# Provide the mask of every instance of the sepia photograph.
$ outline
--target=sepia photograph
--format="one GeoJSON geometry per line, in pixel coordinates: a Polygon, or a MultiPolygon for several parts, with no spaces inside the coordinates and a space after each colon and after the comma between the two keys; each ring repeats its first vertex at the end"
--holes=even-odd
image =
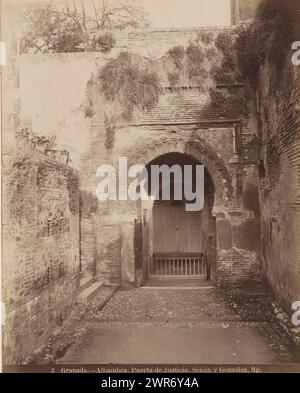
{"type": "Polygon", "coordinates": [[[200,387],[197,375],[211,373],[300,373],[300,0],[0,0],[1,132],[1,373],[109,373],[110,377],[101,380],[100,388],[163,388],[200,387]],[[119,373],[149,375],[138,383],[134,377],[118,380],[119,373]],[[192,375],[177,379],[177,373],[192,375]],[[160,378],[152,379],[151,374],[161,374],[160,378]]]}

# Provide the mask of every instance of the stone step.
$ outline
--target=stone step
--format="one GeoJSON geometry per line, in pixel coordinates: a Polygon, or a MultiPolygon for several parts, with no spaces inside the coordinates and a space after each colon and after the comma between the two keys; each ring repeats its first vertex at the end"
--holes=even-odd
{"type": "Polygon", "coordinates": [[[81,292],[93,284],[94,278],[91,276],[85,276],[80,279],[80,284],[79,291],[81,292]]]}
{"type": "Polygon", "coordinates": [[[95,282],[87,288],[83,290],[83,291],[79,293],[77,301],[80,304],[86,303],[90,301],[93,297],[97,295],[101,287],[103,286],[104,282],[95,282]]]}

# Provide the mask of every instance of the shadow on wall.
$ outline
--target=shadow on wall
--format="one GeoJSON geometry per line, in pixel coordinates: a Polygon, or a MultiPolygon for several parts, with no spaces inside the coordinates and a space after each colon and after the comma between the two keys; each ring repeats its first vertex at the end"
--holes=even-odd
{"type": "Polygon", "coordinates": [[[253,212],[255,218],[259,218],[260,216],[259,194],[259,193],[257,185],[248,182],[247,184],[246,182],[243,192],[243,205],[245,209],[251,212],[253,212]]]}
{"type": "Polygon", "coordinates": [[[143,251],[142,246],[143,242],[142,237],[142,223],[137,220],[135,220],[134,237],[134,247],[135,265],[136,269],[138,272],[142,270],[143,264],[143,251]]]}

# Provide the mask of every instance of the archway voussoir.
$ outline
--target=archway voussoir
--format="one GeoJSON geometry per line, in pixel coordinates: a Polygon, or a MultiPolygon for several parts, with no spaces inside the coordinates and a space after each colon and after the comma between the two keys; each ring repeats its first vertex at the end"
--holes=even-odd
{"type": "Polygon", "coordinates": [[[226,202],[225,198],[227,199],[232,193],[233,189],[229,172],[223,160],[208,143],[204,140],[183,142],[173,138],[162,137],[161,139],[153,141],[151,144],[146,144],[132,155],[130,161],[132,163],[136,163],[138,158],[139,162],[145,165],[160,156],[173,152],[188,155],[194,158],[203,164],[212,178],[214,184],[216,201],[220,204],[220,201],[226,202]]]}

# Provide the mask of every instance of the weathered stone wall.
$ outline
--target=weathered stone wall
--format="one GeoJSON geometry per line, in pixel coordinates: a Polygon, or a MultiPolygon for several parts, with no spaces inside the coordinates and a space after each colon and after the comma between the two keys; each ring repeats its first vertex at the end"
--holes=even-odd
{"type": "MultiPolygon", "coordinates": [[[[19,362],[41,344],[65,318],[74,304],[80,268],[109,283],[135,284],[143,263],[143,213],[139,203],[127,201],[98,203],[90,211],[81,208],[79,231],[78,182],[77,174],[66,165],[66,153],[50,151],[37,152],[23,161],[9,162],[15,148],[14,131],[26,121],[36,134],[55,135],[58,143],[69,151],[71,159],[80,172],[80,188],[93,197],[97,186],[96,170],[100,164],[113,164],[117,169],[119,156],[126,156],[131,164],[146,164],[160,155],[171,152],[185,153],[201,161],[209,172],[215,186],[215,203],[210,232],[214,235],[210,251],[216,258],[215,278],[219,285],[232,285],[259,280],[265,277],[288,313],[292,302],[300,298],[299,236],[300,232],[299,90],[300,82],[299,68],[291,66],[290,58],[286,59],[285,70],[274,95],[274,67],[268,63],[261,67],[257,102],[226,54],[235,52],[233,41],[226,47],[227,38],[236,34],[233,28],[178,29],[123,33],[116,37],[117,46],[108,54],[96,53],[77,53],[42,55],[19,55],[16,41],[9,44],[9,66],[6,70],[4,104],[5,128],[5,167],[4,246],[4,298],[7,314],[4,341],[6,363],[19,362]],[[111,146],[107,147],[108,131],[104,99],[94,81],[101,67],[121,52],[127,51],[138,55],[159,73],[163,89],[158,105],[154,109],[134,114],[132,120],[118,123],[111,138],[111,146]],[[186,49],[191,42],[201,45],[205,78],[199,85],[188,81],[186,69],[175,88],[167,77],[171,62],[166,57],[169,50],[180,44],[186,49]],[[260,178],[258,164],[261,158],[260,178]],[[229,74],[235,77],[222,79],[229,74]]],[[[232,1],[234,24],[252,18],[258,1],[232,1]]]]}
{"type": "Polygon", "coordinates": [[[277,76],[277,90],[275,94],[271,92],[270,86],[274,86],[274,65],[268,64],[261,68],[260,86],[259,90],[260,98],[261,134],[262,143],[261,150],[261,157],[264,167],[265,176],[261,178],[260,191],[260,200],[262,216],[262,258],[264,275],[284,307],[287,313],[292,313],[291,304],[300,298],[300,174],[299,170],[300,164],[300,113],[299,109],[300,99],[300,68],[292,65],[290,55],[285,60],[284,72],[277,76]]]}
{"type": "MultiPolygon", "coordinates": [[[[228,227],[224,233],[225,238],[229,236],[228,247],[223,245],[221,228],[217,240],[217,269],[218,283],[229,285],[260,279],[259,242],[260,219],[258,196],[258,143],[256,133],[256,125],[251,104],[239,79],[217,86],[217,100],[212,103],[212,96],[200,86],[182,86],[178,89],[172,89],[168,83],[162,70],[160,73],[164,89],[157,106],[149,112],[135,113],[131,121],[118,124],[113,135],[112,146],[107,148],[107,127],[104,109],[105,104],[97,86],[89,85],[93,112],[91,119],[91,147],[83,157],[81,170],[82,186],[94,193],[98,182],[96,171],[101,164],[110,164],[117,168],[119,157],[127,157],[130,164],[146,164],[156,157],[167,152],[176,151],[197,156],[207,168],[215,183],[216,193],[215,198],[216,212],[221,215],[217,219],[226,221],[228,227]],[[221,204],[228,206],[219,213],[217,206],[221,204]],[[188,146],[198,144],[192,149],[188,146]]],[[[131,225],[134,232],[134,224],[142,226],[142,216],[140,207],[137,203],[110,201],[106,203],[99,203],[98,211],[95,217],[98,227],[94,253],[97,257],[96,264],[97,275],[109,281],[124,281],[122,266],[116,267],[124,262],[122,225],[131,225]]],[[[137,32],[129,36],[127,46],[121,47],[154,59],[156,63],[175,45],[189,46],[190,41],[201,40],[201,32],[211,32],[213,43],[220,33],[231,34],[229,30],[208,29],[190,30],[179,29],[171,31],[164,30],[141,33],[137,32]]],[[[215,56],[211,62],[207,56],[206,65],[208,71],[217,58],[222,64],[222,55],[211,42],[208,49],[214,50],[215,56]]],[[[140,252],[136,248],[132,258],[138,258],[133,264],[140,265],[140,252]]],[[[208,73],[206,84],[213,85],[212,69],[208,73]]],[[[131,271],[128,281],[133,283],[135,278],[131,271]]],[[[206,54],[207,49],[204,44],[203,51],[206,54]]],[[[217,230],[222,226],[217,224],[217,230]]]]}
{"type": "MultiPolygon", "coordinates": [[[[146,164],[159,155],[174,151],[197,155],[197,150],[205,140],[204,146],[214,152],[215,156],[211,161],[204,158],[210,152],[206,149],[204,155],[198,154],[215,180],[219,175],[218,161],[224,169],[220,182],[215,182],[217,193],[215,197],[216,202],[225,199],[223,179],[228,179],[228,191],[232,188],[232,179],[235,174],[234,165],[230,163],[233,157],[233,127],[224,128],[192,129],[183,131],[181,127],[175,125],[171,127],[129,127],[120,129],[116,131],[114,148],[109,155],[104,151],[104,141],[102,145],[103,153],[99,155],[99,144],[94,143],[89,157],[91,172],[86,178],[90,178],[94,188],[99,180],[95,175],[98,166],[104,163],[103,157],[107,157],[107,162],[118,168],[119,156],[128,157],[128,165],[135,164],[146,164]],[[195,144],[194,152],[188,146],[195,144]]],[[[260,279],[259,254],[259,211],[255,210],[258,202],[257,185],[257,179],[253,180],[257,172],[253,163],[254,169],[254,174],[249,171],[245,174],[241,173],[239,181],[245,186],[240,197],[241,201],[233,208],[232,216],[226,214],[226,221],[229,227],[225,231],[224,236],[230,236],[230,252],[218,260],[219,271],[218,269],[219,283],[231,284],[249,280],[256,280],[260,279]],[[252,205],[247,199],[251,187],[254,192],[252,205]],[[234,217],[236,213],[238,217],[234,217]]],[[[138,205],[132,202],[118,202],[110,201],[106,203],[100,202],[96,218],[99,228],[97,246],[98,252],[97,269],[103,278],[110,279],[113,267],[115,263],[121,262],[122,256],[120,247],[121,241],[121,234],[119,234],[120,242],[112,241],[108,229],[115,227],[114,233],[118,235],[120,222],[128,222],[132,223],[136,220],[136,225],[141,225],[141,212],[138,205]]],[[[114,268],[113,281],[117,279],[121,280],[121,271],[114,268]],[[115,276],[118,271],[120,276],[115,276]]],[[[221,234],[219,243],[220,249],[227,248],[221,241],[221,234]]],[[[249,169],[249,165],[243,164],[244,168],[249,169]]],[[[140,253],[136,251],[136,257],[140,253]]]]}
{"type": "MultiPolygon", "coordinates": [[[[233,215],[239,216],[239,224],[256,219],[258,231],[259,214],[247,199],[250,190],[257,187],[257,139],[254,112],[239,76],[229,81],[214,80],[216,74],[221,75],[224,53],[234,52],[233,43],[221,51],[216,45],[219,35],[226,35],[220,42],[221,47],[227,35],[235,35],[230,29],[201,28],[192,30],[186,29],[159,30],[124,34],[117,38],[117,45],[110,54],[90,53],[39,55],[21,55],[20,80],[21,112],[25,117],[32,118],[32,125],[35,132],[47,127],[54,130],[60,144],[70,150],[70,157],[80,172],[80,188],[94,196],[97,184],[96,169],[100,164],[112,164],[117,167],[119,156],[125,156],[138,164],[138,153],[145,157],[144,153],[158,145],[167,147],[170,138],[175,138],[180,145],[201,141],[213,154],[221,179],[216,186],[221,190],[217,195],[228,211],[222,213],[228,221],[233,232],[233,244],[241,255],[250,248],[252,256],[245,259],[245,265],[236,263],[233,269],[235,254],[227,253],[226,261],[221,257],[218,263],[224,267],[219,269],[220,281],[230,283],[239,281],[239,271],[243,280],[247,278],[247,265],[250,279],[259,279],[257,247],[253,248],[251,243],[245,247],[235,240],[234,229],[231,225],[233,215]],[[157,107],[151,111],[136,114],[130,123],[118,124],[114,134],[112,148],[107,148],[107,127],[104,109],[105,105],[103,97],[96,88],[91,96],[90,91],[92,73],[96,77],[98,70],[112,58],[116,58],[122,49],[137,54],[151,63],[159,73],[164,89],[157,107]],[[167,74],[170,61],[164,59],[169,49],[179,45],[187,48],[191,41],[199,44],[205,42],[202,48],[207,75],[204,86],[197,86],[186,78],[186,70],[178,88],[173,89],[168,80],[167,74]],[[61,97],[57,98],[56,86],[60,86],[61,97]],[[51,110],[44,106],[42,102],[49,102],[51,110]],[[91,99],[93,106],[86,111],[91,99]],[[226,195],[229,189],[233,198],[226,195]],[[162,61],[166,67],[157,66],[162,61]],[[211,96],[210,86],[214,90],[211,96]]],[[[82,215],[81,238],[81,264],[100,277],[112,282],[121,281],[122,269],[122,223],[140,226],[142,221],[140,206],[131,202],[99,203],[97,211],[87,217],[82,215]]],[[[135,246],[136,265],[141,265],[141,252],[135,246]]],[[[182,152],[187,152],[183,145],[182,152]]]]}
{"type": "Polygon", "coordinates": [[[76,299],[79,274],[79,197],[78,174],[68,166],[65,152],[51,151],[44,152],[37,149],[25,158],[21,153],[5,168],[4,179],[4,194],[5,198],[3,236],[3,301],[6,306],[6,323],[4,329],[4,360],[5,364],[19,364],[25,361],[27,356],[44,344],[46,339],[61,325],[68,315],[76,299]],[[60,160],[52,159],[53,155],[60,160]]]}

